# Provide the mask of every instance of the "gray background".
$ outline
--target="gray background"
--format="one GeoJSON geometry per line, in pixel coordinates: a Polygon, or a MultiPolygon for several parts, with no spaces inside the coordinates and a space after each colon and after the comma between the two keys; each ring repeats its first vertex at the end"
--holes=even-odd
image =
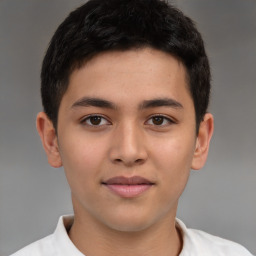
{"type": "MultiPolygon", "coordinates": [[[[188,226],[204,230],[210,233],[241,243],[256,255],[256,104],[256,87],[255,83],[256,65],[256,0],[178,0],[174,3],[195,20],[206,42],[207,51],[212,65],[213,79],[213,92],[210,110],[215,116],[215,131],[207,164],[203,170],[192,172],[189,184],[181,199],[178,215],[188,226]]],[[[41,62],[48,43],[57,26],[69,12],[84,2],[80,0],[0,0],[0,167],[0,255],[5,256],[29,243],[50,233],[54,230],[59,215],[72,212],[69,191],[62,169],[52,169],[48,164],[35,129],[35,119],[37,112],[41,110],[39,90],[40,84],[39,76],[41,62]]]]}

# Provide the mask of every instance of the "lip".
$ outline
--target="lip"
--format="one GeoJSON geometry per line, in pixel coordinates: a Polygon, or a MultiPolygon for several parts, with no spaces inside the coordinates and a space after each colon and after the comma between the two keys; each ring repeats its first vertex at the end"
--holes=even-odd
{"type": "Polygon", "coordinates": [[[118,176],[111,178],[101,183],[113,192],[121,197],[127,198],[131,198],[136,197],[140,195],[150,189],[154,184],[154,183],[142,177],[138,176],[127,177],[122,176],[118,176]]]}

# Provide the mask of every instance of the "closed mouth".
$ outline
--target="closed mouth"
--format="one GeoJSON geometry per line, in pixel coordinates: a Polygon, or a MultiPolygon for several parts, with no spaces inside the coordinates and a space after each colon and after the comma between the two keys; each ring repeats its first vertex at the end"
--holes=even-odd
{"type": "Polygon", "coordinates": [[[146,191],[154,185],[155,185],[155,183],[150,181],[149,180],[139,176],[126,177],[122,176],[118,176],[111,178],[101,183],[108,188],[113,192],[119,196],[123,197],[124,198],[131,198],[136,197],[140,195],[144,192],[146,191]]]}
{"type": "Polygon", "coordinates": [[[112,178],[111,178],[104,182],[102,182],[103,184],[110,185],[141,185],[145,184],[149,185],[153,185],[154,183],[142,177],[138,176],[127,177],[121,176],[117,176],[112,178]]]}

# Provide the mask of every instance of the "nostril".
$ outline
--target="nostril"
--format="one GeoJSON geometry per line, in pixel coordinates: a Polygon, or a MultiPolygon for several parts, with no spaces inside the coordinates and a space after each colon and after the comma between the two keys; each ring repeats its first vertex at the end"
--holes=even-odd
{"type": "Polygon", "coordinates": [[[119,163],[124,163],[125,165],[129,165],[140,164],[144,163],[145,160],[143,159],[137,159],[134,161],[123,161],[122,159],[118,159],[118,158],[114,160],[114,162],[119,163]]]}
{"type": "Polygon", "coordinates": [[[135,160],[135,163],[143,163],[145,161],[142,159],[139,159],[135,160]]]}

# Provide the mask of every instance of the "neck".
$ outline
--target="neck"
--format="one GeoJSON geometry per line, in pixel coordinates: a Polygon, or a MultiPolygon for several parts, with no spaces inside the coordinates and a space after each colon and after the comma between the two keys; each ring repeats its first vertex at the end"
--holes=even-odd
{"type": "Polygon", "coordinates": [[[149,227],[139,231],[129,232],[112,229],[94,220],[92,220],[90,216],[80,216],[75,214],[74,222],[69,233],[69,237],[74,244],[81,252],[87,256],[111,256],[115,255],[130,256],[154,256],[158,255],[165,256],[178,256],[182,248],[182,240],[181,235],[175,225],[175,216],[166,218],[149,227]]]}

